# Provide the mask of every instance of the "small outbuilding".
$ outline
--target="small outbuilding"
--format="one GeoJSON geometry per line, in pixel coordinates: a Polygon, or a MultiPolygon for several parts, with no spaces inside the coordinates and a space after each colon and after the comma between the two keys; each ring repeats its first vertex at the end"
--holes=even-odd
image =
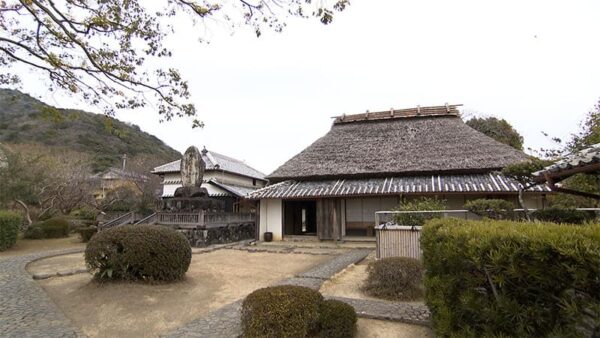
{"type": "MultiPolygon", "coordinates": [[[[519,183],[502,175],[499,171],[508,165],[528,160],[528,156],[523,152],[501,143],[467,126],[461,118],[457,105],[446,105],[337,116],[329,132],[267,176],[271,184],[252,193],[249,197],[260,201],[260,236],[271,231],[275,240],[296,236],[311,236],[323,240],[339,240],[354,236],[373,236],[374,212],[396,208],[402,201],[424,196],[437,197],[446,200],[448,209],[462,209],[467,200],[482,198],[503,198],[517,203],[519,183]]],[[[526,205],[530,208],[542,208],[548,188],[537,185],[524,193],[526,205]]]]}

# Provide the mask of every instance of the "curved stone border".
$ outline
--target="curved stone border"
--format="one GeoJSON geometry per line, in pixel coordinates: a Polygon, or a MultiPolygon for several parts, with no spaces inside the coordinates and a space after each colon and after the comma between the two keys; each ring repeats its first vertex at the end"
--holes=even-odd
{"type": "Polygon", "coordinates": [[[26,270],[26,266],[31,263],[40,259],[74,253],[83,252],[81,248],[74,249],[47,251],[21,256],[9,257],[0,259],[0,337],[83,337],[84,335],[80,332],[54,303],[37,282],[32,279],[30,274],[26,270]]]}
{"type": "Polygon", "coordinates": [[[428,308],[423,304],[419,304],[399,302],[395,302],[393,303],[381,301],[350,298],[338,297],[327,297],[327,299],[333,299],[341,301],[351,305],[354,307],[358,317],[383,320],[388,320],[426,326],[430,326],[430,313],[428,308]]]}

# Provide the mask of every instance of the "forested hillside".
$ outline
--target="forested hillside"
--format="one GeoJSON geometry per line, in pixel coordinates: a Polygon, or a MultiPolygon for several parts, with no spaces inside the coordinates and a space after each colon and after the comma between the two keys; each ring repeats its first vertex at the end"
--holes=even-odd
{"type": "Polygon", "coordinates": [[[154,136],[140,130],[138,126],[125,123],[113,118],[80,110],[60,109],[49,106],[38,100],[28,95],[15,90],[5,89],[0,89],[0,143],[11,144],[40,144],[53,147],[60,147],[89,154],[93,157],[92,170],[101,171],[111,166],[118,164],[123,153],[128,156],[149,155],[161,162],[167,162],[179,158],[181,154],[154,136]]]}

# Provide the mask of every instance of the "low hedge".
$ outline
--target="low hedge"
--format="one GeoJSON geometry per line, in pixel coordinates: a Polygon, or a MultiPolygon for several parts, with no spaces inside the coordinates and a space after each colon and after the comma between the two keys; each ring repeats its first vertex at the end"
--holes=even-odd
{"type": "Polygon", "coordinates": [[[497,199],[477,199],[475,200],[467,201],[464,206],[468,210],[476,215],[493,219],[509,219],[513,217],[513,212],[515,205],[507,200],[497,199]]]}
{"type": "Polygon", "coordinates": [[[95,235],[98,231],[97,227],[91,226],[89,227],[80,227],[77,231],[82,241],[82,242],[87,243],[93,237],[91,236],[95,235]]]}
{"type": "MultiPolygon", "coordinates": [[[[446,207],[446,201],[435,198],[420,197],[422,198],[405,201],[400,204],[394,211],[433,211],[444,210],[446,207]]],[[[398,225],[413,226],[422,226],[427,220],[442,217],[444,213],[399,213],[394,215],[394,220],[398,225]]]]}
{"type": "Polygon", "coordinates": [[[31,225],[25,232],[25,238],[32,239],[38,239],[61,238],[68,237],[70,229],[70,224],[66,219],[58,217],[54,217],[46,220],[42,222],[31,225]]]}
{"type": "Polygon", "coordinates": [[[242,306],[241,318],[243,333],[243,337],[261,337],[268,338],[291,337],[305,337],[310,334],[315,334],[318,328],[319,310],[324,298],[319,292],[306,287],[287,285],[282,285],[260,289],[253,292],[244,299],[242,306]]]}
{"type": "Polygon", "coordinates": [[[20,225],[22,221],[22,217],[18,214],[10,211],[0,211],[0,251],[3,251],[11,247],[16,243],[20,225]]]}
{"type": "Polygon", "coordinates": [[[595,216],[585,211],[573,209],[548,208],[546,209],[540,209],[532,212],[531,215],[534,219],[544,222],[562,223],[573,224],[582,224],[587,221],[591,221],[595,216]]]}
{"type": "Polygon", "coordinates": [[[477,337],[502,336],[528,337],[597,336],[600,329],[600,224],[575,227],[548,223],[525,223],[493,220],[471,221],[449,218],[430,221],[425,225],[421,239],[425,275],[426,301],[432,315],[433,326],[438,336],[477,337]]]}
{"type": "Polygon", "coordinates": [[[399,300],[406,301],[420,299],[423,295],[423,270],[421,262],[417,259],[406,257],[388,257],[370,263],[367,269],[368,276],[362,290],[371,296],[391,300],[399,300]]]}
{"type": "Polygon", "coordinates": [[[85,252],[85,261],[90,270],[95,273],[96,278],[102,280],[110,279],[117,280],[132,280],[158,282],[172,281],[181,279],[188,270],[191,260],[191,248],[185,236],[170,228],[157,225],[126,225],[102,231],[93,236],[87,245],[85,252]]]}
{"type": "Polygon", "coordinates": [[[338,300],[326,300],[321,303],[319,311],[319,316],[318,320],[319,326],[319,332],[318,336],[324,338],[350,338],[354,337],[356,330],[357,315],[353,307],[350,305],[338,300]]]}

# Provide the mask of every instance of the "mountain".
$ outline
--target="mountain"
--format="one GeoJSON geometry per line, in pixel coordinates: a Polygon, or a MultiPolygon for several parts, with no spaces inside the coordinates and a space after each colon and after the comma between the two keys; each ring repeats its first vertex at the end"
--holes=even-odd
{"type": "Polygon", "coordinates": [[[51,147],[59,147],[93,155],[94,160],[93,167],[94,171],[101,171],[120,162],[121,156],[126,153],[128,157],[134,157],[138,155],[149,155],[163,163],[181,158],[181,154],[156,137],[140,130],[138,126],[120,121],[108,116],[70,109],[59,109],[48,105],[28,95],[15,90],[0,88],[0,143],[15,144],[40,144],[51,147]]]}

